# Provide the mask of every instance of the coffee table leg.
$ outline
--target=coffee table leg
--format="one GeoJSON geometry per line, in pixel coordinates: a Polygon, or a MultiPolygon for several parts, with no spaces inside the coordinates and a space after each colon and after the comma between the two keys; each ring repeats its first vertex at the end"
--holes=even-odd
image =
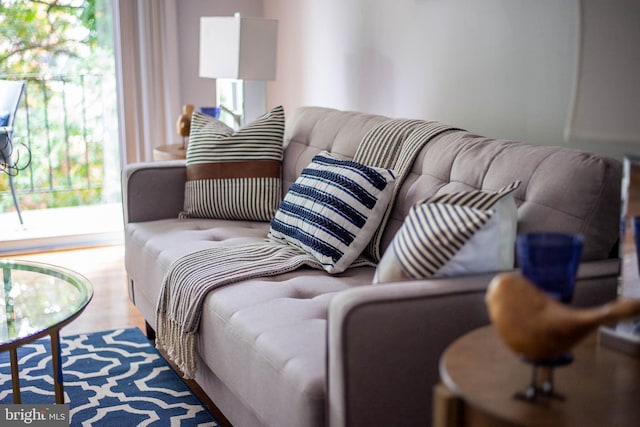
{"type": "Polygon", "coordinates": [[[64,404],[64,394],[63,377],[61,359],[61,355],[59,333],[59,329],[55,329],[51,334],[52,366],[53,370],[53,374],[55,397],[55,402],[58,404],[64,404]]]}
{"type": "Polygon", "coordinates": [[[14,404],[20,404],[21,402],[20,388],[19,371],[17,349],[12,347],[9,351],[10,351],[11,376],[12,378],[13,400],[14,404]]]}

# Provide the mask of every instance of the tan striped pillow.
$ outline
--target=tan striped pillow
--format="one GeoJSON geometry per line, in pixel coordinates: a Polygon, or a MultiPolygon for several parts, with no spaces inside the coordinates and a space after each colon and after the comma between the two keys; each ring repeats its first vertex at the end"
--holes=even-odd
{"type": "Polygon", "coordinates": [[[241,220],[268,221],[274,216],[282,196],[281,183],[281,165],[283,153],[283,141],[285,120],[283,107],[279,106],[236,132],[221,122],[209,116],[197,112],[193,114],[186,161],[187,179],[185,190],[184,210],[180,214],[180,218],[211,218],[241,220]]]}

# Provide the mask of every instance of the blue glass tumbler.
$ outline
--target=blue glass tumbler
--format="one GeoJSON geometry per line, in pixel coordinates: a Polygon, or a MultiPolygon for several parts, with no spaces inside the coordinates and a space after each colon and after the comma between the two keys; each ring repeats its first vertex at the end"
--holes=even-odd
{"type": "Polygon", "coordinates": [[[202,113],[218,119],[220,118],[221,111],[221,107],[200,107],[198,111],[202,113]]]}
{"type": "Polygon", "coordinates": [[[583,248],[583,239],[580,235],[557,233],[549,233],[541,232],[520,234],[517,238],[516,245],[518,263],[523,275],[530,280],[540,289],[552,297],[564,303],[569,303],[573,295],[577,272],[583,248]]]}

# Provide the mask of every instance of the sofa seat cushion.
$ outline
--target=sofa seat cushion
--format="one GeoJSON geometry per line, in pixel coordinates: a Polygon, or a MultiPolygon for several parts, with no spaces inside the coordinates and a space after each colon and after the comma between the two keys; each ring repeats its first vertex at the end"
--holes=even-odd
{"type": "Polygon", "coordinates": [[[175,219],[130,223],[125,226],[125,264],[129,277],[135,284],[132,298],[146,320],[155,328],[156,307],[164,276],[170,265],[179,258],[189,253],[212,247],[237,245],[258,242],[266,239],[269,226],[269,222],[241,221],[210,219],[175,219]]]}
{"type": "Polygon", "coordinates": [[[250,407],[262,422],[269,425],[323,425],[326,390],[326,327],[329,302],[335,293],[356,286],[366,286],[372,282],[374,267],[352,268],[339,275],[330,275],[322,270],[304,269],[273,277],[250,280],[217,289],[209,294],[204,303],[198,346],[200,357],[244,404],[250,407]]]}

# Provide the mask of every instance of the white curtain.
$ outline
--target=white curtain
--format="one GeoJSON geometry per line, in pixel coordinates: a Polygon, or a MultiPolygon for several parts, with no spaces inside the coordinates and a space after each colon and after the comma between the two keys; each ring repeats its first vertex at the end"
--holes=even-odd
{"type": "Polygon", "coordinates": [[[180,112],[179,87],[179,69],[176,59],[178,55],[177,32],[177,0],[113,0],[117,86],[119,94],[119,114],[122,164],[152,160],[153,147],[173,143],[175,131],[175,122],[180,112]]]}

